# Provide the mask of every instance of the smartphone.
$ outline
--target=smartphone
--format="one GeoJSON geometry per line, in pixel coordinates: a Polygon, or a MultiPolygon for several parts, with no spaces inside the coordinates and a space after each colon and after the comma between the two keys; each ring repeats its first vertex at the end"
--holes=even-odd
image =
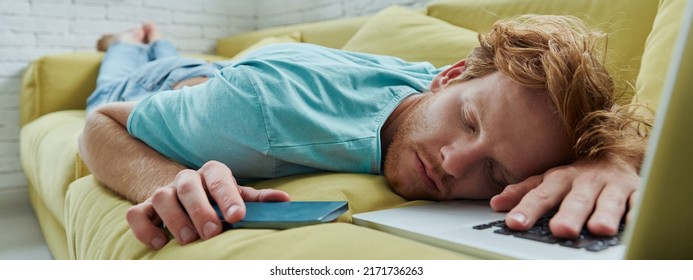
{"type": "Polygon", "coordinates": [[[235,223],[224,222],[224,218],[218,206],[214,203],[214,207],[225,229],[242,228],[271,229],[286,229],[310,225],[332,222],[348,210],[348,205],[347,201],[293,201],[289,202],[245,202],[246,210],[246,214],[243,220],[235,223]]]}

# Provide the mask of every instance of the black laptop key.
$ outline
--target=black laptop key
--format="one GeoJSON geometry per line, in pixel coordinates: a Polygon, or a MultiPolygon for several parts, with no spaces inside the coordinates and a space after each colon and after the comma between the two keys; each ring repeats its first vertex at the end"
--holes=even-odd
{"type": "Polygon", "coordinates": [[[618,235],[611,237],[607,237],[595,236],[589,233],[588,229],[585,227],[581,230],[579,238],[570,240],[566,239],[562,239],[554,236],[551,232],[548,225],[549,221],[555,212],[552,212],[541,218],[537,222],[533,227],[526,231],[516,231],[508,228],[504,220],[499,220],[488,223],[475,226],[473,228],[479,230],[487,229],[493,227],[498,229],[492,231],[497,234],[507,235],[530,240],[551,244],[560,244],[561,246],[586,250],[594,252],[601,251],[620,244],[624,228],[624,223],[620,225],[618,235]]]}
{"type": "Polygon", "coordinates": [[[477,225],[473,227],[473,229],[480,230],[486,229],[494,226],[490,224],[479,224],[481,225],[477,225]]]}
{"type": "Polygon", "coordinates": [[[494,233],[505,235],[512,235],[517,232],[512,230],[511,230],[507,228],[502,228],[495,230],[494,233]]]}
{"type": "Polygon", "coordinates": [[[536,225],[526,231],[519,231],[514,233],[513,236],[526,239],[547,243],[554,244],[560,241],[552,235],[548,227],[544,225],[536,225]]]}
{"type": "Polygon", "coordinates": [[[615,246],[620,244],[621,240],[620,236],[614,236],[612,237],[605,237],[602,239],[607,245],[611,246],[615,246]]]}
{"type": "Polygon", "coordinates": [[[545,226],[539,225],[540,226],[535,226],[526,231],[526,233],[527,233],[538,236],[544,236],[551,235],[550,229],[549,228],[545,226]]]}
{"type": "Polygon", "coordinates": [[[569,240],[564,240],[558,243],[562,246],[563,246],[580,249],[581,248],[586,248],[595,244],[596,243],[600,242],[600,240],[586,236],[582,235],[581,236],[575,239],[569,240]]]}
{"type": "Polygon", "coordinates": [[[513,236],[526,239],[537,241],[545,243],[554,244],[558,243],[560,240],[552,235],[544,235],[526,232],[517,232],[513,234],[513,236]]]}
{"type": "Polygon", "coordinates": [[[610,247],[610,245],[606,242],[603,240],[597,240],[596,242],[584,248],[588,251],[596,252],[604,250],[610,247]]]}

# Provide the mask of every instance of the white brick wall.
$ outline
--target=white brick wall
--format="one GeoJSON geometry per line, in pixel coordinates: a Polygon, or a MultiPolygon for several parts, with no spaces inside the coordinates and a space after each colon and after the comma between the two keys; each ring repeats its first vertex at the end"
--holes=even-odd
{"type": "Polygon", "coordinates": [[[23,187],[26,183],[19,161],[19,93],[22,73],[29,63],[44,55],[77,51],[91,51],[100,35],[138,26],[144,20],[151,20],[159,25],[164,36],[172,40],[182,52],[212,52],[216,39],[224,36],[266,27],[372,14],[392,4],[421,8],[432,0],[217,0],[194,1],[190,0],[0,0],[0,188],[23,187]]]}
{"type": "Polygon", "coordinates": [[[433,0],[290,0],[265,0],[257,2],[257,24],[258,28],[264,28],[282,25],[350,17],[374,14],[385,7],[392,5],[400,5],[414,8],[423,7],[433,0]]]}

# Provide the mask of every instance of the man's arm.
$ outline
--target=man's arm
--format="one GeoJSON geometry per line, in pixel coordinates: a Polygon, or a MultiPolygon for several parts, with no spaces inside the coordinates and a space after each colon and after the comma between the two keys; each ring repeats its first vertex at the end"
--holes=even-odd
{"type": "Polygon", "coordinates": [[[211,205],[209,196],[215,201],[223,211],[225,220],[229,222],[237,222],[245,216],[245,201],[286,201],[290,198],[285,192],[274,190],[257,190],[247,187],[238,186],[229,168],[221,163],[212,160],[198,170],[191,170],[167,158],[144,143],[131,136],[126,130],[127,120],[136,103],[114,103],[98,109],[88,117],[83,134],[79,137],[79,149],[83,159],[96,178],[117,193],[138,204],[128,209],[127,220],[138,240],[153,249],[161,249],[169,240],[164,230],[159,226],[163,223],[180,244],[186,244],[200,238],[208,239],[221,233],[221,223],[211,205]]]}
{"type": "Polygon", "coordinates": [[[79,149],[81,157],[97,179],[115,192],[136,203],[141,203],[150,197],[156,189],[172,182],[176,175],[185,167],[163,156],[142,142],[132,137],[127,131],[126,126],[128,117],[135,106],[136,102],[124,102],[110,104],[99,108],[89,115],[83,132],[79,138],[79,149]]]}

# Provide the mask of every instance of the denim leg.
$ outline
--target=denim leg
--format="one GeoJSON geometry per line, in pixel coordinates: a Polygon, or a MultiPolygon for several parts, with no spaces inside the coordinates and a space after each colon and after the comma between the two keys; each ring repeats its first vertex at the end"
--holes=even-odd
{"type": "Polygon", "coordinates": [[[170,75],[174,69],[192,67],[202,63],[198,61],[181,60],[175,47],[168,41],[159,40],[149,45],[139,45],[123,43],[115,43],[109,47],[101,65],[95,91],[87,98],[87,112],[93,111],[96,107],[113,102],[139,100],[156,92],[170,89],[180,75],[170,75]]]}
{"type": "Polygon", "coordinates": [[[149,47],[145,45],[139,45],[116,42],[109,47],[101,63],[97,80],[96,87],[97,89],[115,83],[121,82],[128,78],[129,75],[137,69],[149,61],[148,53],[149,47]]]}
{"type": "Polygon", "coordinates": [[[101,105],[118,100],[118,92],[130,75],[140,67],[148,62],[148,57],[149,47],[144,45],[116,42],[109,46],[101,62],[97,79],[95,91],[91,94],[87,100],[86,108],[88,112],[101,105]]]}
{"type": "Polygon", "coordinates": [[[175,56],[179,56],[176,48],[170,41],[166,40],[158,40],[150,44],[149,51],[149,60],[155,60],[167,57],[175,56]]]}

